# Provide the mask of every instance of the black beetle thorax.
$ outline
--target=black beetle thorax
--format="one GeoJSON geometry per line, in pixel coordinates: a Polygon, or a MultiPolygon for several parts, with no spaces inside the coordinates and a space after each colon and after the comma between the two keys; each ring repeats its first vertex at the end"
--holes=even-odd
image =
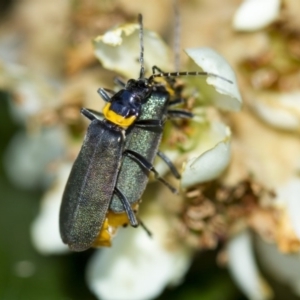
{"type": "Polygon", "coordinates": [[[140,95],[126,89],[123,89],[115,95],[113,97],[111,103],[110,110],[114,111],[117,114],[126,118],[130,117],[131,116],[137,116],[139,115],[141,110],[142,100],[140,95]]]}

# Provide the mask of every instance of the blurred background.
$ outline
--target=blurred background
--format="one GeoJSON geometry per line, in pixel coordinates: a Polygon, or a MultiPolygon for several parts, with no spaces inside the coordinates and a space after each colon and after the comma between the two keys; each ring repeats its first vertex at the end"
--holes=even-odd
{"type": "MultiPolygon", "coordinates": [[[[40,210],[41,200],[53,184],[63,166],[72,162],[78,150],[87,124],[79,114],[80,107],[98,105],[97,87],[111,87],[115,74],[104,69],[94,56],[91,40],[117,24],[136,21],[138,12],[143,14],[145,27],[157,32],[172,49],[174,42],[174,6],[171,0],[134,1],[130,0],[43,1],[39,0],[0,0],[0,159],[0,300],[63,299],[98,299],[86,288],[85,267],[94,250],[78,253],[65,254],[61,253],[52,254],[34,245],[31,234],[32,225],[40,210]]],[[[300,13],[297,1],[276,1],[273,14],[264,21],[259,21],[259,14],[247,25],[233,22],[242,1],[238,0],[178,0],[181,23],[180,32],[182,49],[190,47],[205,46],[215,49],[228,60],[236,72],[245,104],[240,116],[225,115],[233,129],[240,122],[251,118],[266,131],[271,131],[272,139],[291,140],[296,153],[299,147],[297,139],[300,125],[277,124],[264,115],[251,101],[260,93],[287,93],[298,88],[299,80],[300,43],[299,38],[300,29],[296,15],[300,13]]],[[[237,300],[248,299],[236,286],[227,269],[216,262],[221,245],[212,250],[198,252],[182,284],[176,287],[168,288],[155,299],[218,300],[237,300]]],[[[262,267],[263,272],[274,292],[274,299],[300,299],[286,284],[281,284],[262,267]]],[[[284,165],[285,171],[279,172],[283,165],[280,159],[281,166],[273,168],[282,175],[265,183],[267,187],[274,187],[284,174],[289,173],[293,163],[289,161],[284,165]]],[[[293,255],[298,252],[299,240],[293,239],[296,249],[293,255]]],[[[183,66],[186,58],[181,50],[181,61],[183,66]]],[[[261,259],[258,254],[257,261],[261,266],[261,259]]],[[[295,119],[299,122],[299,110],[295,119]]],[[[269,102],[262,101],[268,108],[269,102]]]]}

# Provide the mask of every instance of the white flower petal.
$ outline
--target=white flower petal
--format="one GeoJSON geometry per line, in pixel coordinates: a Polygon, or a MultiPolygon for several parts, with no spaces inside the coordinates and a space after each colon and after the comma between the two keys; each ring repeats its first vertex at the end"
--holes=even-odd
{"type": "Polygon", "coordinates": [[[287,182],[287,183],[276,190],[276,198],[277,202],[280,202],[286,206],[293,228],[298,238],[300,239],[300,217],[299,219],[300,211],[300,203],[299,199],[300,193],[300,179],[298,178],[292,178],[292,179],[287,182]]]}
{"type": "Polygon", "coordinates": [[[260,93],[258,98],[254,99],[253,107],[258,116],[266,122],[271,125],[277,128],[288,130],[300,130],[300,91],[293,91],[295,92],[281,94],[275,93],[260,93]]]}
{"type": "Polygon", "coordinates": [[[52,82],[51,84],[42,77],[36,76],[24,66],[6,62],[0,60],[0,88],[12,92],[13,97],[17,97],[18,101],[11,101],[9,102],[11,114],[17,122],[23,123],[29,117],[39,112],[43,108],[52,106],[59,102],[59,98],[55,96],[57,92],[52,82]]]}
{"type": "MultiPolygon", "coordinates": [[[[199,92],[206,98],[210,99],[213,103],[213,104],[222,109],[229,110],[238,110],[241,108],[242,100],[238,87],[234,71],[232,69],[226,60],[216,52],[212,49],[203,47],[204,48],[193,48],[185,49],[185,51],[195,64],[199,67],[205,72],[212,73],[227,79],[225,80],[213,76],[207,76],[206,80],[206,84],[204,85],[202,80],[198,77],[192,80],[195,86],[199,88],[199,92]],[[214,87],[208,90],[207,84],[208,84],[214,87]],[[229,79],[232,83],[227,82],[229,79]]],[[[192,66],[189,68],[196,70],[196,66],[192,66]]]]}
{"type": "Polygon", "coordinates": [[[227,245],[228,260],[228,264],[229,270],[239,288],[245,293],[249,299],[254,300],[261,300],[270,299],[272,293],[269,286],[266,282],[262,277],[258,269],[254,256],[250,235],[248,231],[245,231],[230,239],[227,245]]]}
{"type": "Polygon", "coordinates": [[[52,254],[58,254],[68,252],[68,248],[62,241],[60,237],[59,230],[59,214],[60,206],[64,189],[69,175],[71,170],[71,164],[63,165],[58,172],[58,177],[52,188],[46,193],[42,201],[41,206],[40,213],[37,217],[33,223],[31,227],[31,234],[33,243],[37,250],[41,253],[45,255],[52,254]]]}
{"type": "Polygon", "coordinates": [[[281,0],[245,0],[239,7],[236,12],[233,21],[233,25],[234,29],[244,31],[251,31],[258,30],[270,24],[278,17],[280,8],[281,0]]]}
{"type": "Polygon", "coordinates": [[[21,53],[21,49],[20,44],[22,44],[22,36],[16,32],[13,31],[9,33],[3,34],[5,31],[0,35],[0,54],[1,60],[2,60],[9,63],[16,63],[19,59],[21,53]]]}
{"type": "Polygon", "coordinates": [[[148,217],[142,219],[149,227],[153,233],[152,239],[140,227],[139,229],[127,228],[119,231],[118,235],[114,240],[112,248],[98,251],[89,263],[87,275],[87,280],[90,288],[99,299],[106,300],[141,300],[152,299],[158,296],[168,284],[178,283],[187,270],[190,265],[191,256],[189,251],[181,245],[173,245],[166,246],[169,235],[168,226],[165,219],[156,215],[151,221],[148,217]]]}
{"type": "Polygon", "coordinates": [[[54,176],[51,172],[47,172],[47,165],[62,155],[64,147],[64,139],[63,132],[60,127],[51,127],[30,135],[23,132],[17,133],[10,142],[5,154],[4,165],[9,176],[12,181],[23,188],[32,188],[40,186],[47,186],[54,176]]]}
{"type": "Polygon", "coordinates": [[[296,294],[300,297],[300,254],[294,254],[290,255],[281,253],[276,246],[277,245],[267,243],[258,237],[256,240],[256,248],[263,268],[274,278],[280,282],[291,287],[296,294]]]}
{"type": "MultiPolygon", "coordinates": [[[[193,185],[201,183],[215,179],[225,170],[229,163],[231,154],[230,149],[230,139],[231,133],[228,127],[221,123],[212,123],[210,130],[208,133],[208,138],[215,143],[207,149],[198,149],[198,157],[189,159],[183,169],[181,184],[182,188],[187,188],[193,185]]],[[[203,147],[205,143],[198,142],[203,147]]]]}
{"type": "MultiPolygon", "coordinates": [[[[127,24],[108,31],[102,36],[98,36],[94,41],[95,54],[106,69],[115,71],[129,78],[135,77],[139,77],[140,68],[139,57],[140,53],[139,26],[136,24],[127,24]]],[[[163,70],[169,70],[171,63],[171,56],[168,48],[166,45],[157,34],[148,30],[144,30],[144,58],[146,71],[152,72],[152,66],[156,65],[163,70]]]]}

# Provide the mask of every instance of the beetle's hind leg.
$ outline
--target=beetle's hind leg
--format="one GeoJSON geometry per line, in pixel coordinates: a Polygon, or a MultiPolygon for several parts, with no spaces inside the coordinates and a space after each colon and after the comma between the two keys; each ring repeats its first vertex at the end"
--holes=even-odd
{"type": "Polygon", "coordinates": [[[114,192],[118,197],[122,203],[122,204],[127,215],[131,226],[136,228],[137,227],[140,225],[145,231],[149,237],[152,237],[152,233],[151,232],[140,219],[136,217],[135,213],[137,213],[131,207],[129,202],[125,195],[116,187],[115,186],[114,192]]]}
{"type": "Polygon", "coordinates": [[[134,211],[133,211],[129,202],[125,195],[116,187],[115,187],[114,191],[115,193],[118,197],[122,203],[122,204],[130,222],[131,226],[136,227],[140,224],[139,223],[135,215],[134,211]]]}
{"type": "Polygon", "coordinates": [[[138,220],[139,224],[145,231],[149,237],[152,237],[152,233],[151,232],[139,218],[138,220]]]}

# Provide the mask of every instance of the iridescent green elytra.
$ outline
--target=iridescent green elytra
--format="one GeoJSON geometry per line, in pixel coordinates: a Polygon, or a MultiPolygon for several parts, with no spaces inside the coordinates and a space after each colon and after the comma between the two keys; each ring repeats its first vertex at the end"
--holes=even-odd
{"type": "MultiPolygon", "coordinates": [[[[122,192],[132,206],[140,200],[148,182],[148,172],[137,163],[130,158],[125,156],[122,163],[119,173],[116,185],[122,192]]],[[[151,164],[153,164],[155,158],[161,141],[163,129],[152,129],[150,128],[146,129],[134,126],[128,130],[126,137],[125,150],[133,150],[141,155],[151,164]]],[[[142,111],[139,120],[152,119],[165,121],[167,114],[167,108],[169,97],[169,93],[164,90],[157,92],[153,92],[147,101],[142,107],[142,111]]],[[[115,194],[110,205],[110,209],[116,213],[120,213],[124,212],[124,208],[118,197],[115,194]]]]}

